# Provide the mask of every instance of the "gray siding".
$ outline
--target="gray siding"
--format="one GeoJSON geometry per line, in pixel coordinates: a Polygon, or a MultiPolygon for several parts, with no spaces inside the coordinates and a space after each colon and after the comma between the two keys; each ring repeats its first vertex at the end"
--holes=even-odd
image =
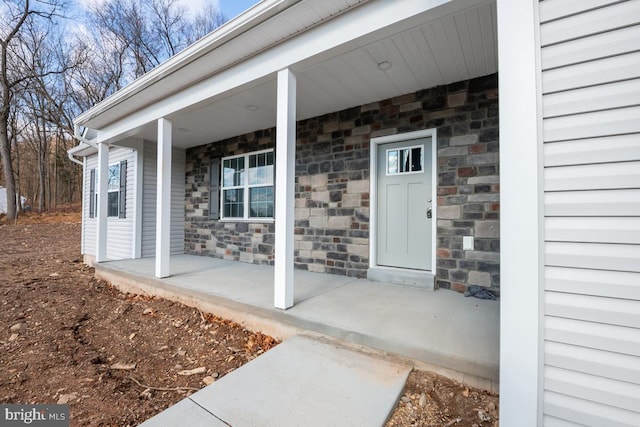
{"type": "MultiPolygon", "coordinates": [[[[143,193],[142,236],[142,257],[155,257],[156,208],[157,190],[157,146],[155,142],[144,142],[143,193]]],[[[185,161],[186,155],[184,149],[174,148],[172,153],[171,226],[171,254],[184,254],[185,214],[185,161]]]]}
{"type": "Polygon", "coordinates": [[[156,143],[144,141],[143,189],[142,194],[143,199],[142,208],[142,257],[153,257],[155,254],[155,234],[156,212],[156,196],[157,188],[156,184],[157,176],[156,158],[157,154],[156,143]]]}
{"type": "Polygon", "coordinates": [[[617,2],[609,0],[547,0],[540,3],[540,21],[544,155],[545,249],[543,407],[544,425],[640,426],[640,107],[640,18],[640,1],[617,2]]]}
{"type": "MultiPolygon", "coordinates": [[[[126,218],[109,217],[107,221],[107,258],[112,260],[133,258],[133,226],[135,219],[136,158],[135,151],[129,148],[118,147],[110,149],[109,156],[109,164],[118,163],[123,160],[127,160],[126,218]]],[[[97,222],[96,218],[89,218],[89,188],[90,171],[98,166],[97,154],[88,157],[84,175],[83,219],[84,218],[83,228],[84,254],[95,256],[96,248],[96,240],[97,222]]]]}
{"type": "Polygon", "coordinates": [[[184,254],[185,242],[184,244],[185,228],[185,206],[186,202],[185,195],[185,173],[186,151],[185,149],[174,148],[172,154],[171,205],[171,254],[184,254]]]}

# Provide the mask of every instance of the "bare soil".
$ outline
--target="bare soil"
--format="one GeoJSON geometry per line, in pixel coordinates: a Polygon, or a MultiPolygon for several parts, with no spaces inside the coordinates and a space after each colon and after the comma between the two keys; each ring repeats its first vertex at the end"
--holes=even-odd
{"type": "MultiPolygon", "coordinates": [[[[94,270],[84,265],[80,253],[80,215],[71,211],[52,215],[32,214],[23,216],[16,222],[0,221],[0,403],[69,403],[72,426],[132,426],[140,423],[275,346],[279,343],[269,336],[251,332],[236,324],[175,302],[121,293],[105,282],[94,278],[94,270]]],[[[387,426],[493,426],[497,424],[498,396],[472,389],[432,373],[416,371],[411,374],[404,394],[387,426]]]]}

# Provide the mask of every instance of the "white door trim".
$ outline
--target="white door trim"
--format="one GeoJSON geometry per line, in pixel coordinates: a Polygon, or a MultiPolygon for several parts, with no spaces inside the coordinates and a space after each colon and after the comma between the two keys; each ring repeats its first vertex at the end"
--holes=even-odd
{"type": "Polygon", "coordinates": [[[431,169],[432,179],[432,246],[431,273],[435,275],[436,260],[437,222],[437,134],[436,128],[372,138],[370,141],[370,203],[369,268],[380,268],[394,270],[397,268],[377,265],[377,161],[377,149],[380,144],[399,142],[431,137],[432,159],[431,169]]]}

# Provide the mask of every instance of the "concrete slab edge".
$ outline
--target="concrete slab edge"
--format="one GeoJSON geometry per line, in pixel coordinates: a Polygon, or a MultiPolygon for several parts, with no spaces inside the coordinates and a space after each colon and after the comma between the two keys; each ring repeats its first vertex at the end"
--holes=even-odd
{"type": "Polygon", "coordinates": [[[121,291],[127,293],[155,296],[178,302],[233,321],[254,332],[262,332],[280,340],[284,340],[297,334],[337,339],[344,343],[351,343],[370,350],[377,354],[404,360],[420,370],[428,370],[455,380],[469,386],[481,388],[493,392],[498,392],[499,374],[499,367],[482,365],[472,360],[457,358],[431,351],[422,351],[397,343],[390,343],[372,336],[313,321],[292,317],[283,311],[269,310],[179,286],[156,279],[140,276],[124,271],[104,266],[99,264],[95,264],[96,277],[107,281],[121,291]]]}

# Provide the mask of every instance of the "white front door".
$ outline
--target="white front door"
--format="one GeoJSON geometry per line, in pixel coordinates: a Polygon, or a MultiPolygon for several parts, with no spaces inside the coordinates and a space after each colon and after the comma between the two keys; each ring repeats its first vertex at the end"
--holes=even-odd
{"type": "Polygon", "coordinates": [[[377,265],[381,266],[423,270],[432,270],[432,226],[433,216],[431,212],[432,204],[432,137],[397,142],[387,143],[377,145],[377,205],[376,210],[377,221],[376,230],[377,234],[376,257],[377,265]]]}

